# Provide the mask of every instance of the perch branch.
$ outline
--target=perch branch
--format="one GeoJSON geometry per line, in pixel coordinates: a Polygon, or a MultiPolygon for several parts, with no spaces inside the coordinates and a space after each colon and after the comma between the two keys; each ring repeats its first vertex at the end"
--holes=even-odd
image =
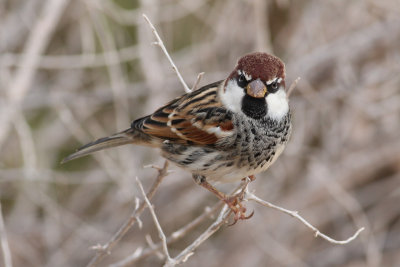
{"type": "Polygon", "coordinates": [[[248,192],[246,188],[245,195],[245,200],[255,201],[256,202],[264,206],[275,209],[282,212],[287,214],[297,219],[314,232],[315,237],[320,237],[326,240],[331,243],[341,245],[346,244],[354,240],[364,229],[364,227],[361,228],[357,230],[355,234],[352,235],[352,236],[345,240],[336,240],[320,232],[316,227],[309,223],[309,222],[299,215],[298,211],[292,211],[273,204],[258,197],[252,193],[248,192]]]}

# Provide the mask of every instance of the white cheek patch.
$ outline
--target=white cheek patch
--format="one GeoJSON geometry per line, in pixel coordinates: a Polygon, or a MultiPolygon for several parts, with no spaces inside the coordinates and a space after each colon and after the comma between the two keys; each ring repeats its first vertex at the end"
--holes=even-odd
{"type": "Polygon", "coordinates": [[[226,108],[234,112],[241,112],[241,106],[242,98],[244,97],[245,93],[243,89],[244,88],[239,87],[236,82],[235,80],[229,80],[226,85],[226,86],[225,90],[220,90],[220,95],[221,101],[226,108]]]}
{"type": "Polygon", "coordinates": [[[272,119],[279,121],[288,113],[289,109],[288,100],[285,92],[283,88],[280,88],[276,93],[272,93],[267,95],[266,100],[268,107],[268,116],[272,119]]]}

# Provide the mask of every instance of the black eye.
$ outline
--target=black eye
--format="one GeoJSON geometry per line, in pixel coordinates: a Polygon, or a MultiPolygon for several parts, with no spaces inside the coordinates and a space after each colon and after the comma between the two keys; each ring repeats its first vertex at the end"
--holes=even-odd
{"type": "Polygon", "coordinates": [[[275,81],[268,85],[267,84],[267,89],[269,93],[275,93],[279,88],[279,84],[276,79],[275,81]]]}
{"type": "Polygon", "coordinates": [[[248,83],[244,75],[242,74],[240,74],[237,79],[238,86],[242,87],[243,89],[247,84],[248,83]]]}

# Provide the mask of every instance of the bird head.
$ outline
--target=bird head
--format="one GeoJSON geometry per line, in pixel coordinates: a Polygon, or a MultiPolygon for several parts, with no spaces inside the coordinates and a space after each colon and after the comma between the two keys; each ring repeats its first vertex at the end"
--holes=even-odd
{"type": "Polygon", "coordinates": [[[288,102],[285,90],[285,67],[283,62],[278,58],[267,53],[255,52],[244,56],[240,58],[235,68],[225,81],[221,90],[220,95],[223,104],[229,109],[235,112],[241,112],[254,119],[260,119],[266,116],[275,120],[279,120],[283,118],[289,110],[288,102]]]}

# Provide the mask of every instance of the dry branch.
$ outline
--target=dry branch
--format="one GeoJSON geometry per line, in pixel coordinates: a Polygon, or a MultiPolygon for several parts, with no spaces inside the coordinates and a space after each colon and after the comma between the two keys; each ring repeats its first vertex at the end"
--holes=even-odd
{"type": "Polygon", "coordinates": [[[149,19],[144,13],[143,16],[146,21],[149,25],[151,29],[157,40],[157,41],[152,44],[159,46],[162,50],[168,59],[179,80],[184,88],[184,89],[186,93],[190,93],[192,91],[191,90],[187,85],[181,75],[178,69],[174,63],[167,50],[165,46],[156,29],[149,19]]]}
{"type": "Polygon", "coordinates": [[[169,253],[167,244],[167,240],[165,235],[159,222],[154,210],[154,208],[147,197],[142,185],[138,177],[136,177],[136,181],[138,185],[143,196],[144,200],[150,211],[154,222],[157,228],[162,244],[163,251],[166,258],[166,262],[165,265],[168,266],[174,266],[175,264],[172,260],[169,253]]]}
{"type": "Polygon", "coordinates": [[[191,89],[191,91],[195,91],[197,89],[201,79],[202,79],[202,78],[204,74],[204,72],[200,72],[202,73],[199,73],[195,82],[191,89]]]}
{"type": "Polygon", "coordinates": [[[224,224],[225,224],[231,212],[227,205],[223,205],[225,206],[223,208],[219,214],[217,219],[194,241],[173,259],[176,263],[177,264],[179,264],[187,261],[188,258],[194,254],[194,250],[199,246],[212,235],[224,224]]]}
{"type": "Polygon", "coordinates": [[[297,219],[314,232],[315,237],[320,237],[326,240],[331,243],[341,245],[346,244],[354,240],[364,229],[364,227],[361,228],[356,231],[354,235],[345,240],[336,240],[320,232],[316,227],[311,224],[301,216],[299,215],[298,211],[292,211],[273,204],[258,197],[252,193],[250,193],[246,188],[245,200],[254,201],[264,206],[275,209],[282,212],[287,214],[297,219]]]}
{"type": "MultiPolygon", "coordinates": [[[[92,259],[87,266],[96,266],[106,255],[110,253],[112,249],[122,238],[135,223],[138,222],[138,218],[144,210],[146,206],[146,202],[144,200],[139,206],[135,208],[131,216],[120,228],[113,236],[105,245],[97,245],[93,247],[97,253],[92,259]]],[[[153,197],[156,191],[164,177],[168,174],[167,170],[168,166],[168,161],[165,161],[163,168],[158,168],[158,175],[155,181],[149,190],[147,194],[147,198],[150,199],[153,197]]]]}
{"type": "MultiPolygon", "coordinates": [[[[223,206],[223,202],[219,202],[215,204],[212,208],[206,208],[204,212],[190,222],[186,224],[181,228],[173,232],[167,239],[167,244],[170,244],[181,239],[182,238],[201,224],[204,220],[208,218],[213,214],[220,208],[223,206]]],[[[162,246],[162,242],[153,245],[148,248],[144,249],[138,249],[131,255],[130,255],[124,259],[117,262],[111,265],[111,267],[117,267],[130,266],[136,262],[157,252],[162,246]]]]}

